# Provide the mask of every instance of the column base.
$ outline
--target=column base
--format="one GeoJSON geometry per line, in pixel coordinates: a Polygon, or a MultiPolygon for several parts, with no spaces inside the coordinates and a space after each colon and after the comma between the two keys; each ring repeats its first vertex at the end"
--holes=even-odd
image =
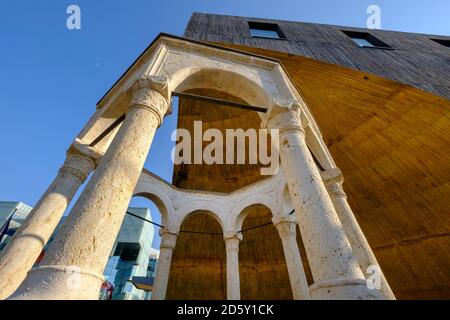
{"type": "Polygon", "coordinates": [[[381,294],[379,290],[368,288],[366,280],[362,279],[348,279],[342,278],[333,280],[316,283],[309,287],[312,299],[317,300],[377,300],[381,299],[381,294]]]}
{"type": "Polygon", "coordinates": [[[101,286],[104,281],[103,275],[96,274],[87,270],[74,266],[41,266],[29,272],[27,277],[14,294],[7,299],[11,300],[98,300],[101,286]]]}

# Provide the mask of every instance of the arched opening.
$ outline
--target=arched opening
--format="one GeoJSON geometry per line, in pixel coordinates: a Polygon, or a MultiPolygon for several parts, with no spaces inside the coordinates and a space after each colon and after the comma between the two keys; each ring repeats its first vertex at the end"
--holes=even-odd
{"type": "Polygon", "coordinates": [[[226,254],[222,228],[219,223],[210,212],[198,210],[193,212],[187,216],[181,225],[180,230],[172,260],[167,291],[166,299],[171,300],[185,299],[190,300],[206,300],[210,299],[217,300],[226,299],[226,254]]]}
{"type": "Polygon", "coordinates": [[[160,238],[158,233],[160,229],[149,221],[152,221],[159,224],[166,219],[162,217],[165,213],[164,205],[160,199],[155,196],[149,195],[144,196],[135,196],[131,200],[106,266],[104,275],[109,287],[112,286],[112,300],[147,300],[151,298],[151,293],[149,285],[155,277],[156,266],[159,254],[160,238]]]}
{"type": "MultiPolygon", "coordinates": [[[[172,262],[167,299],[226,299],[226,259],[225,246],[222,235],[210,235],[186,234],[180,233],[172,262]],[[201,245],[196,244],[199,240],[201,245]]],[[[173,184],[178,187],[187,189],[229,193],[267,177],[261,175],[260,170],[263,166],[259,161],[255,164],[250,164],[248,153],[246,149],[245,164],[238,164],[236,160],[237,154],[235,147],[233,164],[204,164],[186,164],[174,165],[173,184]]],[[[271,100],[264,89],[264,85],[256,83],[238,74],[228,71],[208,69],[179,77],[185,77],[174,90],[181,92],[209,97],[244,104],[250,104],[267,108],[271,100]]],[[[246,131],[253,128],[257,133],[261,123],[261,118],[258,112],[244,109],[233,108],[227,105],[215,102],[208,102],[191,98],[180,97],[178,107],[178,123],[177,127],[187,129],[194,137],[194,121],[201,121],[203,133],[208,129],[218,129],[225,138],[227,129],[246,131]]],[[[204,215],[190,217],[186,220],[181,229],[186,228],[211,232],[222,232],[216,222],[212,223],[211,218],[204,215]]],[[[200,142],[202,151],[211,142],[200,142]]],[[[246,147],[250,148],[250,140],[246,138],[246,147]]],[[[191,147],[191,154],[194,154],[194,142],[191,147]]],[[[249,251],[247,255],[251,257],[254,253],[249,251]]],[[[266,144],[271,144],[270,136],[266,144]]],[[[248,299],[258,295],[248,295],[248,299]]],[[[224,143],[224,156],[227,151],[224,143]]],[[[281,245],[278,237],[276,242],[281,245]]]]}
{"type": "Polygon", "coordinates": [[[242,226],[243,234],[243,239],[240,244],[239,255],[239,263],[241,290],[241,299],[246,300],[264,299],[271,300],[288,300],[293,298],[286,262],[282,245],[278,232],[272,222],[272,214],[268,208],[259,204],[255,204],[244,209],[243,214],[246,215],[242,226]]]}
{"type": "Polygon", "coordinates": [[[219,69],[210,69],[192,70],[189,68],[179,71],[173,78],[175,91],[182,91],[200,89],[208,89],[225,92],[237,97],[248,104],[258,105],[267,107],[271,101],[271,94],[267,92],[273,91],[273,86],[268,86],[269,82],[262,79],[258,79],[253,72],[245,76],[236,72],[219,69]],[[249,77],[255,78],[251,81],[249,77]]]}
{"type": "MultiPolygon", "coordinates": [[[[223,164],[205,164],[203,160],[201,164],[182,164],[174,166],[173,185],[180,187],[190,189],[223,192],[230,192],[255,182],[265,177],[260,174],[261,165],[259,156],[257,163],[249,163],[249,151],[252,145],[249,137],[245,137],[245,164],[237,164],[237,139],[234,140],[234,160],[232,164],[226,162],[226,154],[233,151],[226,149],[226,140],[223,144],[223,164]]],[[[192,70],[181,70],[173,78],[175,82],[179,81],[174,90],[242,104],[249,104],[266,107],[271,103],[271,99],[265,90],[263,80],[252,80],[236,72],[214,69],[192,70]]],[[[260,128],[261,118],[258,112],[254,111],[236,108],[216,102],[207,102],[192,98],[180,97],[178,107],[178,128],[183,128],[188,130],[195,139],[194,122],[202,122],[202,133],[209,129],[218,129],[225,141],[227,130],[242,130],[246,133],[250,128],[257,132],[260,128]]],[[[210,141],[200,141],[202,151],[208,145],[210,141]]],[[[191,154],[194,153],[195,141],[192,142],[191,154]]],[[[267,143],[270,154],[270,136],[267,143]]],[[[254,149],[261,148],[258,144],[254,149]]]]}
{"type": "MultiPolygon", "coordinates": [[[[226,164],[226,154],[231,151],[226,149],[226,130],[241,130],[245,132],[250,129],[254,129],[257,133],[260,126],[261,120],[257,112],[253,111],[234,108],[221,104],[180,97],[179,102],[178,128],[186,129],[194,135],[194,126],[196,122],[201,124],[203,133],[210,129],[218,129],[223,136],[223,163],[206,164],[203,160],[201,164],[186,164],[174,165],[173,182],[175,186],[188,189],[221,192],[231,192],[267,177],[260,174],[260,169],[264,166],[259,161],[255,164],[251,164],[249,160],[249,149],[251,145],[250,139],[246,136],[245,163],[240,165],[237,161],[237,139],[234,140],[234,162],[226,164]]],[[[226,92],[209,89],[191,89],[185,92],[236,102],[245,103],[244,101],[226,92]]],[[[205,149],[211,142],[203,141],[200,146],[201,150],[205,149]]],[[[191,154],[194,154],[194,140],[191,146],[191,154]]],[[[270,155],[270,136],[267,143],[270,155]]],[[[256,144],[260,144],[257,139],[256,144]]]]}
{"type": "Polygon", "coordinates": [[[300,230],[298,224],[296,227],[296,232],[297,244],[299,249],[303,267],[308,286],[314,285],[314,281],[312,273],[306,253],[303,240],[301,236],[300,230]]]}
{"type": "MultiPolygon", "coordinates": [[[[309,263],[303,241],[298,224],[297,223],[296,230],[296,234],[297,244],[299,249],[303,267],[308,285],[309,287],[314,283],[309,263]]],[[[295,211],[293,211],[293,206],[287,185],[283,188],[282,201],[282,205],[284,214],[291,214],[295,215],[295,211]]]]}

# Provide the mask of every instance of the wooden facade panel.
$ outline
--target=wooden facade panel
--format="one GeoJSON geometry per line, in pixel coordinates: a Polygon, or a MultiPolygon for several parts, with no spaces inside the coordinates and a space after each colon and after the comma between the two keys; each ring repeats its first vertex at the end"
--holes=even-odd
{"type": "MultiPolygon", "coordinates": [[[[190,38],[212,42],[280,60],[307,104],[317,122],[332,155],[345,177],[344,188],[348,196],[348,200],[397,297],[401,299],[450,298],[450,114],[450,62],[450,49],[428,40],[430,36],[377,30],[369,31],[385,42],[396,47],[396,50],[363,49],[355,47],[352,42],[341,33],[341,27],[290,22],[277,22],[289,40],[255,39],[246,34],[247,18],[195,14],[185,33],[190,38]],[[213,23],[214,35],[209,29],[213,23]]],[[[244,186],[260,178],[258,168],[207,166],[176,168],[173,177],[177,185],[188,188],[225,191],[244,186]]],[[[242,284],[243,296],[273,298],[258,290],[273,285],[264,282],[272,273],[282,271],[282,262],[275,256],[279,243],[274,243],[268,248],[249,248],[241,269],[249,283],[242,284]],[[265,262],[259,266],[261,273],[255,272],[255,261],[270,261],[279,269],[270,269],[265,262]]],[[[259,119],[250,113],[232,116],[224,109],[215,109],[185,100],[180,108],[179,127],[189,127],[194,118],[199,117],[220,128],[259,127],[259,119]]],[[[302,251],[309,282],[313,283],[306,258],[302,251]]],[[[285,277],[279,281],[289,290],[285,277]]],[[[269,238],[274,235],[262,234],[257,236],[269,238]]],[[[252,246],[251,241],[245,246],[252,246]]]]}
{"type": "Polygon", "coordinates": [[[191,39],[197,40],[232,44],[277,51],[309,57],[322,61],[346,66],[354,69],[371,73],[407,84],[445,97],[450,99],[450,49],[429,39],[432,38],[450,39],[450,36],[439,36],[380,30],[370,30],[358,28],[338,26],[242,17],[216,15],[195,13],[192,17],[185,31],[185,36],[191,39]],[[255,21],[270,22],[278,24],[287,40],[279,40],[256,38],[251,37],[248,27],[248,21],[255,21]],[[342,30],[369,32],[396,50],[388,50],[364,48],[359,48],[342,30]]]}

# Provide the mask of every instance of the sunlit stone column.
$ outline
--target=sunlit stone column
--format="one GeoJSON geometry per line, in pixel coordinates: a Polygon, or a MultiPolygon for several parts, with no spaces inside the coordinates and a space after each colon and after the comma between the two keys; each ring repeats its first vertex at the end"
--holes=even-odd
{"type": "Polygon", "coordinates": [[[11,295],[25,278],[28,272],[33,266],[53,232],[67,207],[81,185],[86,179],[95,166],[94,158],[77,152],[78,151],[72,148],[68,151],[66,159],[52,183],[17,231],[14,236],[5,248],[0,253],[0,299],[4,299],[11,295]]]}
{"type": "Polygon", "coordinates": [[[296,238],[296,228],[297,222],[281,216],[274,216],[272,220],[279,233],[282,243],[292,290],[294,300],[304,300],[311,299],[307,282],[301,258],[296,238]]]}
{"type": "Polygon", "coordinates": [[[311,297],[315,299],[369,299],[378,298],[379,294],[376,290],[369,290],[362,272],[358,264],[321,177],[305,142],[305,133],[300,116],[301,110],[298,102],[291,102],[283,106],[276,103],[268,110],[263,126],[272,129],[279,129],[279,148],[282,168],[286,177],[289,191],[297,216],[298,222],[315,283],[310,287],[311,297]]]}
{"type": "Polygon", "coordinates": [[[151,298],[153,300],[164,300],[166,297],[168,283],[173,252],[175,248],[178,234],[167,229],[160,229],[161,242],[160,249],[159,258],[157,264],[155,279],[152,293],[151,298]]]}
{"type": "Polygon", "coordinates": [[[13,295],[12,299],[98,299],[100,286],[104,280],[102,275],[131,198],[156,130],[160,124],[168,108],[168,96],[162,92],[167,92],[167,79],[149,77],[138,80],[133,87],[133,93],[126,118],[99,164],[95,172],[74,206],[65,223],[55,238],[39,267],[31,271],[20,287],[13,295]]]}
{"type": "Polygon", "coordinates": [[[225,234],[224,239],[226,246],[226,260],[227,294],[227,300],[240,300],[240,287],[239,264],[239,259],[238,255],[239,251],[239,244],[242,239],[242,234],[238,233],[234,233],[230,234],[225,234]]]}
{"type": "Polygon", "coordinates": [[[383,299],[396,299],[382,271],[374,254],[355,217],[352,210],[347,201],[347,196],[343,189],[342,184],[344,180],[342,175],[339,169],[332,169],[322,172],[322,177],[332,201],[356,258],[362,270],[376,288],[377,285],[381,286],[381,294],[383,299]]]}

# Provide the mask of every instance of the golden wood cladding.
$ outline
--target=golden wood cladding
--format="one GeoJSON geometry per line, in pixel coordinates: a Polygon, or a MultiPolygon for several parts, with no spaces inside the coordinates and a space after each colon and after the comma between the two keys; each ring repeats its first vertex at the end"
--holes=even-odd
{"type": "MultiPolygon", "coordinates": [[[[239,49],[279,59],[282,63],[309,107],[321,130],[325,141],[333,157],[345,178],[344,188],[357,219],[376,255],[396,296],[401,299],[450,298],[450,101],[402,84],[365,73],[303,57],[249,47],[226,45],[239,49]]],[[[192,165],[181,168],[175,165],[174,181],[179,187],[228,192],[260,179],[258,166],[219,166],[192,165]]],[[[268,264],[249,265],[250,261],[260,261],[258,255],[277,251],[279,256],[282,245],[274,240],[271,245],[263,241],[268,236],[262,228],[259,236],[266,249],[248,250],[249,243],[242,242],[242,250],[246,251],[246,262],[240,260],[242,297],[255,298],[277,298],[279,287],[290,293],[285,266],[278,258],[273,261],[274,267],[268,273],[277,273],[277,280],[266,284],[267,275],[259,277],[247,270],[263,270],[268,264]],[[275,286],[273,295],[266,292],[270,286],[275,286]]],[[[180,101],[179,127],[188,128],[194,118],[210,119],[211,127],[228,128],[258,128],[260,121],[255,112],[236,110],[227,107],[209,108],[196,102],[180,101]]],[[[195,260],[198,254],[196,250],[189,258],[195,260]]],[[[211,93],[227,99],[227,94],[211,93]]],[[[219,245],[220,240],[209,245],[219,245]]],[[[250,224],[250,219],[243,224],[250,224]]]]}
{"type": "MultiPolygon", "coordinates": [[[[257,164],[253,165],[244,165],[240,164],[230,165],[203,165],[199,164],[185,165],[174,165],[173,184],[181,188],[212,191],[219,192],[230,192],[248,185],[255,182],[264,177],[259,174],[261,166],[257,164]]],[[[231,107],[197,100],[188,98],[179,98],[178,128],[184,128],[193,133],[194,121],[202,121],[203,125],[203,131],[212,128],[219,129],[225,137],[225,129],[241,129],[246,130],[250,128],[260,128],[261,119],[256,112],[231,107]]],[[[208,89],[195,89],[187,92],[241,103],[245,102],[231,95],[226,93],[208,89]]],[[[203,142],[203,148],[210,143],[208,142],[203,142]]],[[[248,163],[248,154],[245,162],[248,163]]]]}
{"type": "MultiPolygon", "coordinates": [[[[225,244],[222,235],[187,233],[180,232],[173,255],[166,298],[170,300],[187,299],[219,300],[226,299],[226,263],[225,244]]],[[[181,226],[181,230],[196,231],[215,233],[222,233],[222,229],[217,221],[205,212],[201,211],[196,211],[187,217],[181,226]]]]}

